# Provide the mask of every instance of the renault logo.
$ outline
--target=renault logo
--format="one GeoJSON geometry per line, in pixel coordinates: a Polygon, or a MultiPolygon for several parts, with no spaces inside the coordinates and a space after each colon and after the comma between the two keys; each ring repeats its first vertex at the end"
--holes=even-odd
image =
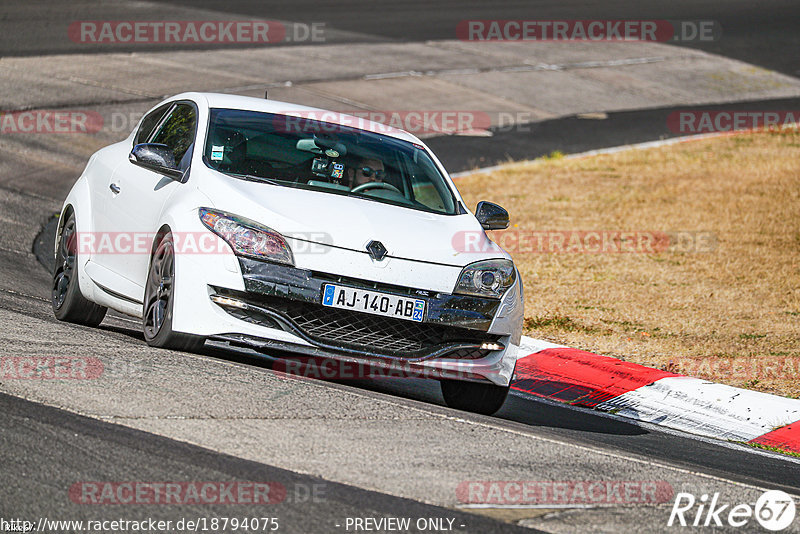
{"type": "Polygon", "coordinates": [[[367,244],[366,249],[372,258],[377,261],[381,261],[386,256],[388,252],[384,245],[381,242],[372,240],[367,244]]]}

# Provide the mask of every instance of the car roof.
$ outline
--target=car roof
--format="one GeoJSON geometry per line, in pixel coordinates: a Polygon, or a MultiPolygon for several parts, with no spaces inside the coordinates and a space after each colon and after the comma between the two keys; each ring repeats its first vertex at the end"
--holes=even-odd
{"type": "Polygon", "coordinates": [[[417,137],[404,130],[344,113],[274,100],[237,95],[201,92],[190,92],[174,96],[169,100],[189,99],[197,101],[205,101],[209,108],[221,108],[254,111],[298,116],[320,121],[364,130],[415,143],[423,144],[417,137]]]}

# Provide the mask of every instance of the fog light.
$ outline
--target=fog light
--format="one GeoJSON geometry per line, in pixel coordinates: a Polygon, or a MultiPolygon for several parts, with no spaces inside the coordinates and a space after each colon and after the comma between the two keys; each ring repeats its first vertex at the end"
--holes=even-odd
{"type": "Polygon", "coordinates": [[[480,349],[493,351],[502,350],[506,348],[503,344],[495,342],[484,342],[480,347],[480,349]]]}
{"type": "Polygon", "coordinates": [[[232,307],[244,309],[248,306],[246,304],[238,300],[227,297],[216,295],[212,295],[210,298],[213,302],[221,306],[232,307]]]}

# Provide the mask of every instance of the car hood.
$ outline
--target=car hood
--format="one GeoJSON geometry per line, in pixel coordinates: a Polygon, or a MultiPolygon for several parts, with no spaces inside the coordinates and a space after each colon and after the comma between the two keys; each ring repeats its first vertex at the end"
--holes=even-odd
{"type": "Polygon", "coordinates": [[[509,257],[506,253],[490,240],[472,214],[452,215],[440,215],[354,197],[254,182],[223,176],[221,186],[229,191],[209,195],[215,202],[217,208],[249,219],[271,228],[292,239],[350,250],[366,254],[366,247],[372,241],[381,241],[390,257],[455,266],[462,266],[484,259],[509,257]]]}

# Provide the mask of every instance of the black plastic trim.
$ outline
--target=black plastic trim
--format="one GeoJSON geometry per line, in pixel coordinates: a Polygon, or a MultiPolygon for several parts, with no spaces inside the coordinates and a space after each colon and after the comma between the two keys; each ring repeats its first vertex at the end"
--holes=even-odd
{"type": "Polygon", "coordinates": [[[238,257],[243,275],[246,292],[267,296],[275,296],[317,304],[321,303],[322,287],[325,283],[335,283],[347,286],[405,296],[412,296],[425,299],[427,303],[427,311],[423,323],[451,326],[487,332],[502,301],[497,299],[440,293],[349,278],[241,257],[238,257]]]}

